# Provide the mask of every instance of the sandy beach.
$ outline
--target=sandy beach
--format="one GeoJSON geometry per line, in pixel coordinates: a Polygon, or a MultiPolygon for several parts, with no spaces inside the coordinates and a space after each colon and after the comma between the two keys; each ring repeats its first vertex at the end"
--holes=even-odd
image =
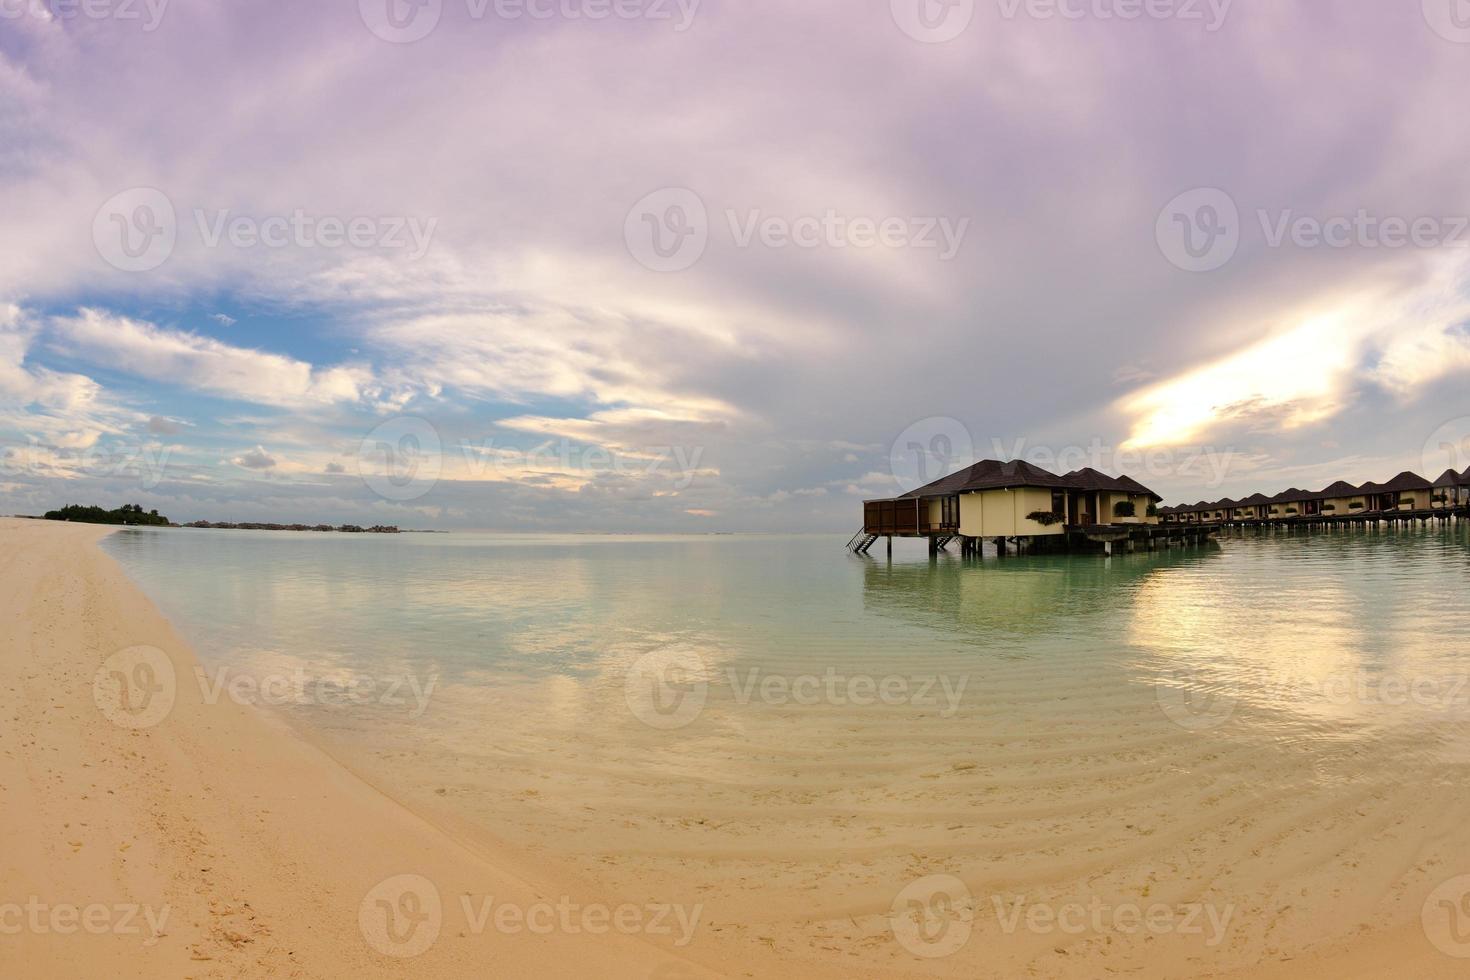
{"type": "MultiPolygon", "coordinates": [[[[652,937],[565,931],[537,934],[507,919],[499,930],[491,917],[477,934],[484,896],[526,910],[569,896],[583,904],[596,898],[525,874],[512,855],[458,843],[255,711],[226,699],[207,705],[196,684],[178,683],[171,712],[154,727],[132,729],[113,723],[94,699],[94,676],[112,654],[142,646],[163,651],[180,677],[189,677],[194,657],[162,617],[95,543],[107,528],[0,520],[0,712],[6,736],[0,746],[0,901],[10,909],[0,941],[0,973],[17,977],[402,977],[538,976],[691,977],[710,975],[652,937]],[[382,954],[366,939],[359,915],[374,889],[405,874],[432,883],[442,903],[443,929],[429,948],[411,960],[382,954]],[[464,921],[461,897],[471,897],[472,921],[464,921]]],[[[373,894],[368,917],[384,902],[413,911],[391,887],[373,894]]]]}
{"type": "MultiPolygon", "coordinates": [[[[194,676],[195,654],[98,543],[108,528],[0,520],[0,711],[7,737],[0,745],[0,964],[8,975],[46,977],[116,975],[145,977],[586,976],[677,978],[707,976],[961,976],[980,968],[1038,976],[1089,976],[1106,966],[1140,976],[1290,977],[1318,973],[1347,977],[1462,976],[1461,963],[1435,950],[1417,923],[1347,930],[1365,909],[1288,920],[1266,869],[1242,877],[1215,899],[1240,904],[1236,936],[1278,935],[1280,940],[1202,951],[1195,943],[1161,942],[1129,953],[1111,942],[998,936],[992,921],[960,955],[931,960],[905,954],[885,924],[892,875],[883,862],[953,836],[919,822],[891,845],[857,848],[843,818],[824,819],[773,797],[763,823],[705,822],[651,823],[639,807],[691,812],[709,802],[677,805],[651,784],[586,796],[577,820],[530,808],[510,791],[532,776],[509,770],[475,809],[506,832],[503,840],[435,805],[434,785],[454,785],[455,773],[410,760],[399,780],[384,779],[369,760],[338,759],[261,708],[205,697],[194,676]],[[705,897],[672,910],[627,903],[644,893],[705,897]],[[579,850],[593,855],[582,865],[560,853],[579,850]]],[[[1378,895],[1415,870],[1451,871],[1424,856],[1459,837],[1448,825],[1435,837],[1427,823],[1399,849],[1380,847],[1355,871],[1321,855],[1310,860],[1352,906],[1354,885],[1378,895]]],[[[1100,875],[1123,858],[1091,858],[1071,870],[998,847],[995,877],[1100,875]]],[[[1301,855],[1313,831],[1283,825],[1253,845],[1301,855]]],[[[964,770],[960,788],[943,797],[932,780],[918,783],[932,807],[973,808],[964,770]]],[[[1350,846],[1354,814],[1320,815],[1334,848],[1350,846]]],[[[1166,860],[1168,842],[1126,857],[1130,867],[1146,869],[1166,860]]],[[[1237,843],[1222,841],[1210,860],[1246,863],[1237,843]]],[[[1411,885],[1401,906],[1417,909],[1424,887],[1411,885]]],[[[1101,824],[1086,831],[1101,842],[1110,829],[1101,824]]],[[[1020,771],[1003,782],[1035,783],[1020,771]]],[[[882,809],[876,796],[857,810],[882,809]]]]}

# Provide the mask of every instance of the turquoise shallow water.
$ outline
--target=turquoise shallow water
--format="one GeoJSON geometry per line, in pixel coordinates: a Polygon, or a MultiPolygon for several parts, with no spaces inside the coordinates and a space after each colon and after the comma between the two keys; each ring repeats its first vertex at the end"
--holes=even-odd
{"type": "Polygon", "coordinates": [[[1086,896],[1214,901],[1244,910],[1225,941],[1202,952],[1191,937],[1106,936],[1073,963],[1080,976],[1170,962],[1173,977],[1249,963],[1331,938],[1414,919],[1421,894],[1469,858],[1470,760],[1470,527],[1225,534],[1218,545],[1110,558],[1046,556],[966,561],[901,545],[894,561],[846,555],[840,537],[358,536],[176,530],[124,530],[104,544],[195,645],[207,670],[375,681],[427,690],[426,699],[290,697],[272,705],[362,773],[427,811],[443,810],[628,895],[661,900],[694,896],[754,947],[792,953],[852,942],[901,964],[906,952],[883,944],[887,907],[906,883],[929,874],[956,875],[975,895],[977,940],[933,969],[946,976],[1070,975],[1053,936],[1010,935],[982,914],[988,894],[1080,901],[1086,896]]]}
{"type": "Polygon", "coordinates": [[[968,563],[947,555],[932,563],[918,548],[900,548],[896,561],[852,558],[828,537],[637,537],[450,535],[363,536],[135,529],[109,537],[104,545],[187,634],[207,663],[228,663],[262,650],[371,667],[383,663],[431,663],[452,674],[563,675],[593,682],[606,670],[608,648],[686,642],[718,649],[720,661],[769,667],[857,666],[870,671],[962,663],[978,668],[1020,660],[1132,673],[1148,666],[1226,670],[1248,695],[1252,671],[1286,665],[1322,671],[1340,667],[1372,671],[1456,669],[1470,637],[1470,535],[1463,524],[1451,530],[1236,536],[1222,546],[1115,557],[1024,557],[968,563]]]}

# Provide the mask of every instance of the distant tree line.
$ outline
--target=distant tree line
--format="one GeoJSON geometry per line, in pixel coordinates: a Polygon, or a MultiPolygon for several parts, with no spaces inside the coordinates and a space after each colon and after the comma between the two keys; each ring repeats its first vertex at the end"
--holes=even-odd
{"type": "Polygon", "coordinates": [[[49,520],[96,524],[113,525],[169,526],[171,522],[155,510],[145,512],[140,505],[130,504],[111,511],[105,510],[101,507],[72,505],[45,513],[44,518],[49,520]]]}
{"type": "Polygon", "coordinates": [[[375,525],[369,528],[347,524],[335,527],[327,524],[316,525],[263,523],[211,522],[201,520],[182,525],[187,528],[200,529],[255,530],[307,532],[370,533],[383,533],[398,534],[401,530],[396,526],[375,525]]]}

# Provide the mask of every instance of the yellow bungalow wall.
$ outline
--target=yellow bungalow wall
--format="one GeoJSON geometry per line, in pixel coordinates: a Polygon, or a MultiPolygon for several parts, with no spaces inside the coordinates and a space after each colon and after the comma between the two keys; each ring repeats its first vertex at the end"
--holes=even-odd
{"type": "Polygon", "coordinates": [[[1062,535],[1065,529],[1062,523],[1046,526],[1025,517],[1029,513],[1050,511],[1052,507],[1052,490],[1044,488],[1020,488],[1011,490],[990,490],[961,494],[960,499],[960,534],[973,537],[1030,536],[1062,535]]]}

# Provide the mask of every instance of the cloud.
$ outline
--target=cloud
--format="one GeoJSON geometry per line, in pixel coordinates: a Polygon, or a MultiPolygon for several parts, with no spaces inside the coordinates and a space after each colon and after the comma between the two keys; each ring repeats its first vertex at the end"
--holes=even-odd
{"type": "Polygon", "coordinates": [[[348,500],[348,480],[323,480],[386,415],[431,416],[448,447],[444,483],[423,506],[441,520],[479,526],[488,512],[526,526],[698,526],[690,511],[718,512],[722,526],[847,526],[856,496],[898,492],[883,458],[896,435],[924,419],[958,419],[975,444],[1242,442],[1255,474],[1388,454],[1462,411],[1453,381],[1470,374],[1470,349],[1455,317],[1467,270],[1433,271],[1437,250],[1270,248],[1259,239],[1258,208],[1317,214],[1470,214],[1463,168],[1470,132],[1443,123],[1470,77],[1463,49],[1434,35],[1418,11],[1379,3],[1340,17],[1288,4],[1239,8],[1216,34],[1189,25],[984,18],[948,45],[915,44],[882,9],[863,17],[833,0],[749,0],[739,18],[708,9],[688,33],[651,23],[478,23],[450,4],[436,34],[415,45],[383,45],[350,13],[313,4],[277,5],[267,26],[249,4],[176,4],[142,45],[130,23],[92,22],[83,31],[21,17],[0,49],[0,439],[56,466],[136,433],[177,435],[213,465],[179,500],[217,516],[309,504],[394,518],[367,494],[348,500]],[[265,219],[294,213],[439,220],[430,251],[418,261],[390,248],[243,248],[203,240],[197,212],[265,219]],[[736,241],[730,222],[827,214],[971,219],[964,250],[950,263],[922,250],[778,247],[736,241]],[[1184,189],[1224,187],[1243,214],[1241,249],[1223,270],[1194,276],[1171,266],[1153,236],[1160,207],[1184,189]],[[689,270],[664,275],[639,266],[623,236],[632,203],[667,186],[694,189],[708,212],[708,248],[689,270]],[[157,187],[177,212],[177,246],[159,269],[133,274],[108,266],[91,238],[99,207],[122,190],[157,187]],[[702,450],[692,486],[578,465],[583,456],[527,465],[532,449],[568,445],[644,461],[664,446],[702,450]],[[267,479],[216,464],[252,443],[281,454],[267,479]],[[1303,48],[1367,52],[1355,59],[1300,59],[1303,48]],[[227,137],[220,132],[220,92],[232,92],[227,137]],[[177,328],[203,322],[231,343],[177,328]],[[763,50],[758,77],[740,51],[763,50]],[[186,417],[186,435],[152,430],[186,417]],[[1329,422],[1351,433],[1324,447],[1329,422]]]}
{"type": "Polygon", "coordinates": [[[172,435],[182,433],[185,429],[185,423],[172,419],[154,415],[149,418],[147,425],[147,430],[150,434],[161,435],[172,435]]]}
{"type": "Polygon", "coordinates": [[[231,464],[239,467],[252,470],[266,470],[275,468],[278,464],[277,460],[269,454],[262,446],[257,446],[253,449],[230,459],[231,464]]]}
{"type": "Polygon", "coordinates": [[[69,355],[151,380],[259,404],[292,407],[359,401],[373,381],[367,368],[346,366],[319,368],[288,356],[224,344],[214,339],[173,330],[93,308],[84,308],[76,316],[58,316],[49,321],[55,344],[69,355]]]}

